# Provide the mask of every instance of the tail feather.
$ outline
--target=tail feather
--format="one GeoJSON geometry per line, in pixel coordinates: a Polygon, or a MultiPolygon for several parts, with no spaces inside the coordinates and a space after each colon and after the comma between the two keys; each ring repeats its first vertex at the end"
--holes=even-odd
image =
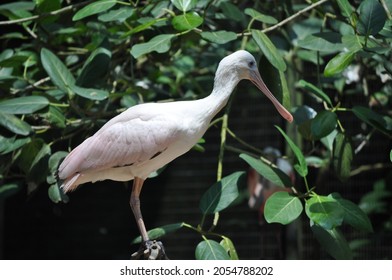
{"type": "Polygon", "coordinates": [[[60,187],[64,192],[65,193],[75,190],[79,185],[80,184],[76,181],[79,179],[80,175],[80,173],[78,173],[76,174],[70,178],[68,178],[65,180],[63,182],[60,187]]]}

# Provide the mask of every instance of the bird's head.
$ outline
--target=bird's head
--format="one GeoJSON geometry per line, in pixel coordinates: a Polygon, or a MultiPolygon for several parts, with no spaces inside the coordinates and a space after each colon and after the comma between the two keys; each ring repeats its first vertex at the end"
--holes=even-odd
{"type": "Polygon", "coordinates": [[[230,55],[223,58],[219,64],[218,71],[221,70],[222,76],[228,74],[228,75],[233,74],[238,80],[247,79],[251,81],[258,88],[269,98],[282,117],[291,122],[293,121],[293,117],[274,96],[267,87],[262,79],[258,69],[256,61],[254,57],[248,52],[243,50],[239,50],[230,55]]]}

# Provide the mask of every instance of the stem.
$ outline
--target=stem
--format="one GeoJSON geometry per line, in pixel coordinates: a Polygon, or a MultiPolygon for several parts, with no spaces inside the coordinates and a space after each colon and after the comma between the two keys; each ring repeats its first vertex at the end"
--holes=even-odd
{"type": "Polygon", "coordinates": [[[306,176],[304,176],[303,179],[304,179],[304,183],[306,188],[307,193],[311,192],[310,191],[308,183],[306,176]]]}
{"type": "Polygon", "coordinates": [[[116,3],[123,5],[130,6],[132,6],[132,4],[127,2],[120,1],[116,1],[116,3]]]}
{"type": "MultiPolygon", "coordinates": [[[[224,153],[226,142],[226,137],[228,129],[228,116],[230,111],[233,98],[233,94],[231,98],[230,98],[224,114],[218,121],[222,120],[221,135],[220,150],[219,154],[217,172],[217,181],[219,181],[222,179],[223,169],[223,161],[224,153]]],[[[211,232],[216,226],[219,220],[219,212],[216,212],[214,215],[213,223],[208,232],[211,232]]],[[[200,229],[202,229],[205,221],[206,215],[204,214],[200,223],[200,229]]]]}
{"type": "Polygon", "coordinates": [[[61,107],[65,108],[69,107],[69,104],[57,103],[50,102],[49,105],[56,107],[61,107]]]}
{"type": "Polygon", "coordinates": [[[220,149],[219,156],[217,171],[217,181],[219,181],[222,179],[223,167],[223,161],[225,146],[226,142],[226,138],[228,127],[228,112],[226,111],[224,115],[222,120],[221,135],[220,149]]]}
{"type": "Polygon", "coordinates": [[[227,131],[229,134],[231,136],[240,143],[244,146],[250,149],[259,154],[263,154],[263,151],[251,145],[237,136],[233,131],[228,128],[227,127],[227,131]]]}
{"type": "Polygon", "coordinates": [[[337,119],[337,123],[342,133],[346,132],[345,131],[345,130],[341,123],[339,119],[337,119]]]}
{"type": "Polygon", "coordinates": [[[377,170],[381,169],[392,168],[392,164],[390,163],[374,163],[376,164],[363,165],[355,169],[350,172],[350,176],[354,176],[366,171],[370,171],[377,170]]]}
{"type": "MultiPolygon", "coordinates": [[[[291,16],[276,24],[272,26],[262,30],[262,32],[266,33],[274,30],[281,27],[294,19],[311,10],[322,4],[323,4],[329,1],[330,0],[321,0],[299,11],[291,16]]],[[[252,33],[249,32],[241,34],[241,35],[246,36],[252,35],[250,34],[252,33]]]]}
{"type": "Polygon", "coordinates": [[[331,111],[339,111],[346,112],[350,112],[353,110],[349,108],[339,107],[340,108],[335,108],[331,111]]]}
{"type": "MultiPolygon", "coordinates": [[[[226,142],[226,138],[228,129],[228,118],[233,98],[234,97],[230,98],[230,99],[225,111],[222,121],[221,133],[221,137],[220,150],[218,163],[217,172],[217,181],[219,181],[222,179],[223,167],[223,160],[226,142]]],[[[215,228],[218,223],[219,219],[219,212],[214,213],[214,218],[213,223],[211,227],[208,231],[210,232],[215,228]]]]}
{"type": "Polygon", "coordinates": [[[223,235],[218,233],[210,232],[203,231],[202,229],[198,228],[195,227],[189,224],[185,223],[183,223],[183,226],[188,228],[196,232],[201,234],[203,239],[207,240],[206,235],[210,235],[219,237],[223,237],[223,235]]]}
{"type": "Polygon", "coordinates": [[[381,3],[384,9],[389,20],[390,20],[392,19],[392,15],[390,10],[389,10],[388,6],[385,1],[386,0],[381,0],[381,3]]]}
{"type": "Polygon", "coordinates": [[[223,117],[220,117],[215,119],[210,123],[209,127],[211,127],[218,123],[219,122],[223,121],[223,117]]]}
{"type": "Polygon", "coordinates": [[[374,127],[371,132],[367,135],[366,136],[364,140],[360,143],[356,149],[355,148],[354,154],[358,154],[365,146],[369,141],[372,136],[376,130],[374,127]]]}

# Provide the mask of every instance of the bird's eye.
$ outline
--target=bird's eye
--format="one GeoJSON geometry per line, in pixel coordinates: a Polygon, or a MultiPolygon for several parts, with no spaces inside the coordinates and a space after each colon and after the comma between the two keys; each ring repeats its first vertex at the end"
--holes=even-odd
{"type": "Polygon", "coordinates": [[[248,64],[249,67],[252,68],[254,67],[255,63],[254,61],[250,61],[248,64]]]}

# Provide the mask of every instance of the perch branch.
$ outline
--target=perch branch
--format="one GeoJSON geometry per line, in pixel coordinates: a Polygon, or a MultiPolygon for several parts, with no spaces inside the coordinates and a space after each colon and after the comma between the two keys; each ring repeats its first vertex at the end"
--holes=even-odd
{"type": "MultiPolygon", "coordinates": [[[[294,19],[311,10],[329,1],[330,0],[321,0],[317,2],[310,5],[294,14],[287,18],[274,25],[269,27],[262,30],[262,32],[266,33],[274,30],[281,27],[294,19]]],[[[245,33],[237,34],[239,35],[245,36],[249,36],[252,34],[249,32],[245,33]]]]}

